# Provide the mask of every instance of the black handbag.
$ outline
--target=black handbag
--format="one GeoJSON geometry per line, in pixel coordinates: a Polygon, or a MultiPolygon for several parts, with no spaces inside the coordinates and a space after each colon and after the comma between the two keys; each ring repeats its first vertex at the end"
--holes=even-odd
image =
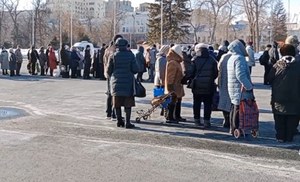
{"type": "Polygon", "coordinates": [[[134,79],[133,89],[134,91],[134,96],[137,97],[141,98],[146,97],[146,90],[142,84],[135,78],[134,79]]]}
{"type": "Polygon", "coordinates": [[[190,79],[187,83],[187,88],[193,89],[195,85],[196,80],[200,74],[202,70],[202,69],[206,63],[208,61],[206,60],[201,66],[199,70],[197,75],[191,80],[190,79]]]}

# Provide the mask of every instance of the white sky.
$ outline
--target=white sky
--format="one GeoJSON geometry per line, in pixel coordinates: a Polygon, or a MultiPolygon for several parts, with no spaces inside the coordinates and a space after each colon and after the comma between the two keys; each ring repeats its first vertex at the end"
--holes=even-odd
{"type": "MultiPolygon", "coordinates": [[[[300,14],[300,0],[286,0],[282,0],[285,6],[286,10],[287,13],[288,11],[288,2],[290,1],[290,8],[291,14],[292,16],[295,12],[296,13],[300,14]]],[[[27,8],[25,9],[30,9],[31,5],[31,0],[20,0],[20,7],[27,8]]],[[[133,7],[139,7],[137,6],[141,3],[146,2],[152,3],[150,2],[155,2],[155,0],[131,0],[133,5],[133,7]]]]}

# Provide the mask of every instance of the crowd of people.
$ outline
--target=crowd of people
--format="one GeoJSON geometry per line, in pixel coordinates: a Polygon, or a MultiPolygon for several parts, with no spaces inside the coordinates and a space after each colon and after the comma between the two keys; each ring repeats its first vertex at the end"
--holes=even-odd
{"type": "MultiPolygon", "coordinates": [[[[116,118],[118,127],[134,128],[134,125],[130,122],[131,108],[135,105],[133,87],[135,74],[138,81],[143,81],[143,75],[148,69],[149,75],[149,81],[154,82],[154,88],[163,88],[166,93],[171,93],[171,101],[168,105],[166,119],[166,123],[173,123],[184,122],[187,120],[181,117],[181,105],[182,99],[185,95],[184,90],[185,85],[190,88],[193,95],[193,114],[195,125],[207,128],[211,127],[211,116],[214,96],[218,89],[219,95],[218,110],[223,111],[224,120],[223,127],[228,128],[230,133],[239,128],[239,107],[242,99],[246,99],[254,100],[254,85],[251,80],[251,73],[256,61],[254,56],[253,41],[246,42],[242,40],[235,40],[232,42],[225,41],[220,45],[217,55],[213,50],[211,46],[203,43],[197,43],[193,46],[189,47],[183,47],[179,45],[162,45],[158,51],[155,45],[145,50],[142,46],[138,48],[138,52],[135,56],[129,49],[126,49],[128,42],[119,35],[114,38],[114,43],[105,52],[104,64],[108,89],[107,93],[108,97],[107,102],[107,119],[116,118]],[[200,113],[202,102],[204,106],[204,116],[200,117],[200,113]],[[122,116],[121,107],[124,106],[126,115],[125,120],[122,116]]],[[[293,141],[294,135],[298,134],[297,128],[299,123],[300,94],[300,64],[298,47],[299,43],[297,37],[291,35],[279,49],[277,42],[272,46],[268,45],[263,55],[260,57],[259,62],[266,67],[266,72],[264,78],[264,85],[271,85],[272,89],[271,105],[274,116],[276,133],[276,137],[279,142],[288,142],[293,141]]]]}
{"type": "MultiPolygon", "coordinates": [[[[99,51],[93,52],[88,44],[85,48],[83,55],[74,47],[63,45],[60,50],[57,58],[53,47],[49,44],[47,48],[42,47],[37,51],[33,45],[27,53],[28,61],[27,68],[30,74],[35,75],[39,72],[41,76],[47,75],[49,70],[50,76],[54,76],[54,70],[59,67],[62,78],[76,78],[91,79],[91,75],[107,82],[107,101],[106,107],[107,119],[117,120],[117,127],[135,128],[131,121],[131,109],[135,106],[134,87],[135,79],[140,82],[144,82],[143,74],[148,72],[148,82],[152,82],[155,88],[162,88],[166,94],[171,94],[171,101],[168,105],[167,112],[163,110],[160,115],[164,115],[167,123],[177,123],[187,121],[181,115],[181,106],[182,100],[185,95],[184,86],[190,89],[193,96],[193,115],[195,126],[211,127],[211,116],[214,98],[217,92],[220,98],[215,109],[222,111],[224,118],[223,127],[228,128],[232,135],[234,130],[239,128],[239,110],[241,100],[246,99],[254,100],[254,86],[251,80],[251,73],[256,61],[254,55],[253,42],[238,39],[231,42],[225,41],[219,46],[217,54],[210,45],[202,43],[196,43],[192,46],[183,47],[175,44],[164,45],[157,49],[156,45],[149,47],[139,46],[136,55],[131,51],[128,42],[120,35],[116,35],[108,47],[104,43],[99,51]],[[204,106],[204,116],[200,116],[202,102],[204,106]],[[126,117],[122,117],[121,107],[124,107],[126,117]]],[[[276,42],[272,45],[267,45],[265,50],[259,59],[259,63],[265,67],[263,83],[271,86],[271,105],[275,121],[276,137],[279,142],[292,142],[294,135],[298,134],[300,99],[300,56],[298,48],[299,42],[297,36],[288,36],[284,44],[280,45],[276,42]]],[[[0,56],[2,75],[19,76],[23,58],[19,45],[16,50],[3,48],[0,56]]]]}

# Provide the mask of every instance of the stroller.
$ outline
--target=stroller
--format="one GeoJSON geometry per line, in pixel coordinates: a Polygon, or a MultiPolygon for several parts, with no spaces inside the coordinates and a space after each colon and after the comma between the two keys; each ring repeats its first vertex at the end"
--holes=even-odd
{"type": "Polygon", "coordinates": [[[140,123],[141,119],[147,120],[147,119],[151,117],[151,114],[155,112],[155,110],[159,107],[163,109],[164,111],[164,115],[166,118],[168,106],[171,101],[171,98],[172,92],[167,94],[164,94],[164,89],[162,88],[154,88],[154,97],[151,101],[151,108],[145,111],[146,110],[139,110],[136,112],[138,116],[137,118],[136,116],[136,122],[139,123],[140,123]]]}

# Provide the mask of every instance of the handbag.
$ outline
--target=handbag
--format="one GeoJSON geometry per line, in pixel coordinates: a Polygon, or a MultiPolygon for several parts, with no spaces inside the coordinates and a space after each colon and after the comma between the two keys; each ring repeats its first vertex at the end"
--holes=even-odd
{"type": "Polygon", "coordinates": [[[146,90],[142,84],[135,78],[133,78],[134,80],[133,89],[134,93],[134,97],[138,97],[141,98],[146,97],[146,90]]]}
{"type": "Polygon", "coordinates": [[[258,129],[259,125],[259,110],[256,102],[255,99],[241,99],[239,109],[239,128],[246,130],[249,130],[258,129]]]}
{"type": "Polygon", "coordinates": [[[187,88],[193,89],[194,88],[197,77],[200,75],[203,68],[207,61],[207,59],[201,66],[199,70],[197,75],[191,80],[189,80],[187,84],[187,88]]]}

